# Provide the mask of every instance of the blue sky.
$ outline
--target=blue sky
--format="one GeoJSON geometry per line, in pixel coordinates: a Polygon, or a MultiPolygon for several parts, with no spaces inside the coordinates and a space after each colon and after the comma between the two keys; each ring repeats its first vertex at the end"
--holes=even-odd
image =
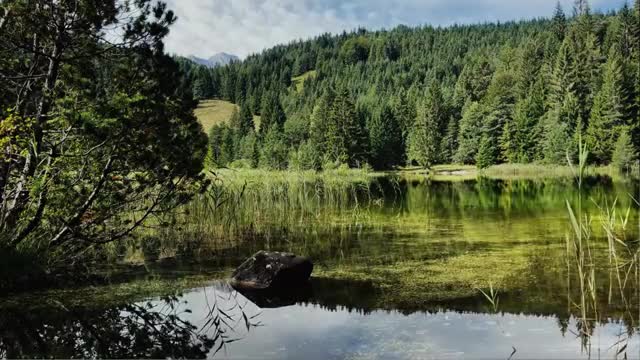
{"type": "MultiPolygon", "coordinates": [[[[326,32],[335,33],[360,27],[371,29],[390,28],[400,24],[411,25],[445,25],[514,20],[552,15],[557,0],[271,0],[166,0],[179,17],[178,23],[174,25],[166,42],[168,51],[182,55],[194,55],[206,57],[218,52],[228,52],[242,57],[276,45],[298,39],[305,39],[326,32]]],[[[625,0],[591,0],[592,9],[603,11],[620,8],[625,0]]],[[[571,14],[573,0],[560,0],[567,14],[571,14]]]]}

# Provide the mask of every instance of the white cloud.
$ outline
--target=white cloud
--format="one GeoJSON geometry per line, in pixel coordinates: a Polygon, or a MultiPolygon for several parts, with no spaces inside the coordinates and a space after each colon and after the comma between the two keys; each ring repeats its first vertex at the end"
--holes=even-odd
{"type": "MultiPolygon", "coordinates": [[[[173,27],[167,41],[167,51],[183,55],[192,54],[205,57],[221,51],[232,53],[243,57],[275,45],[298,39],[305,39],[327,32],[335,33],[360,27],[371,29],[388,28],[401,24],[412,25],[432,24],[443,25],[513,20],[551,15],[557,0],[343,0],[165,0],[180,18],[173,27]]],[[[623,4],[625,0],[592,0],[593,7],[602,10],[617,8],[623,4]]],[[[561,0],[566,12],[570,15],[572,0],[561,0]]]]}

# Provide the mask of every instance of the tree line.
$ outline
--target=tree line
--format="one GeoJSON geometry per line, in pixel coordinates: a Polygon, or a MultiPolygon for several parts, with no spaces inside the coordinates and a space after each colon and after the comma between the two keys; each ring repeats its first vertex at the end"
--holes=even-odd
{"type": "Polygon", "coordinates": [[[593,13],[587,0],[577,0],[568,16],[558,2],[552,18],[526,21],[439,28],[427,26],[416,28],[401,26],[389,31],[367,31],[363,29],[334,36],[325,34],[310,40],[281,45],[225,67],[209,69],[179,59],[182,70],[187,73],[196,99],[219,98],[238,104],[239,110],[229,123],[212,128],[210,136],[210,154],[216,164],[281,169],[319,169],[343,164],[387,169],[410,164],[428,167],[443,163],[474,164],[482,168],[501,163],[532,163],[565,164],[567,155],[573,156],[580,137],[590,147],[592,164],[614,164],[623,169],[636,161],[640,147],[640,0],[608,14],[593,13]],[[260,124],[253,124],[253,115],[260,116],[260,124]]]}

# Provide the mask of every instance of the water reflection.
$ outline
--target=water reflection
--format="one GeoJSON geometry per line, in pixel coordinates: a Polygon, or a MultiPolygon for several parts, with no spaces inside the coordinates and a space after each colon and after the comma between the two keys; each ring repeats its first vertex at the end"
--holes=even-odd
{"type": "Polygon", "coordinates": [[[420,311],[381,309],[375,306],[376,289],[367,282],[336,281],[325,279],[314,279],[303,293],[254,293],[249,295],[256,304],[221,281],[183,294],[105,308],[98,306],[67,308],[60,302],[44,304],[28,311],[4,308],[0,314],[0,358],[36,357],[51,358],[197,358],[230,357],[236,359],[332,359],[355,358],[412,359],[439,358],[508,358],[516,350],[513,358],[614,358],[617,351],[614,345],[632,333],[625,349],[630,359],[640,354],[640,343],[633,327],[629,327],[623,318],[612,317],[593,328],[594,343],[591,354],[584,352],[578,334],[581,324],[577,317],[566,309],[550,307],[539,309],[519,306],[524,294],[502,294],[500,313],[494,314],[481,296],[462,299],[444,304],[432,303],[420,311]]]}
{"type": "Polygon", "coordinates": [[[41,303],[22,306],[15,305],[0,308],[0,358],[206,358],[226,349],[229,344],[240,339],[253,328],[260,325],[255,314],[248,313],[245,309],[248,303],[246,299],[238,299],[237,294],[227,286],[219,285],[196,293],[199,301],[190,304],[191,297],[179,294],[138,302],[106,307],[95,304],[84,306],[67,307],[63,301],[46,299],[41,303]]]}

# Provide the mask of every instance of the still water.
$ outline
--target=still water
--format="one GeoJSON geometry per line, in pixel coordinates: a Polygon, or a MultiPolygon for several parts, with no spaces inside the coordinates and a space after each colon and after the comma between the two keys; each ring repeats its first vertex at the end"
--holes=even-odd
{"type": "MultiPolygon", "coordinates": [[[[447,182],[378,178],[373,185],[331,199],[331,203],[316,203],[315,215],[310,217],[302,205],[263,203],[267,189],[257,190],[249,200],[255,217],[246,223],[254,235],[251,240],[217,250],[216,262],[183,272],[188,276],[213,270],[212,278],[195,288],[161,287],[156,295],[113,300],[94,288],[61,293],[48,292],[0,300],[0,357],[209,357],[241,359],[345,359],[572,358],[640,358],[638,268],[632,261],[638,232],[637,207],[631,197],[638,193],[638,184],[601,177],[588,179],[582,193],[582,210],[593,228],[591,254],[594,281],[582,288],[565,239],[571,234],[566,202],[578,204],[579,194],[572,180],[475,180],[447,182]],[[258,249],[291,251],[311,257],[317,266],[309,286],[292,293],[237,293],[223,279],[235,266],[258,249]],[[623,244],[614,265],[601,224],[608,208],[621,225],[616,234],[623,244]],[[267,207],[283,209],[293,221],[286,221],[275,211],[260,219],[267,207]]],[[[136,288],[136,280],[126,286],[136,288]]]]}

